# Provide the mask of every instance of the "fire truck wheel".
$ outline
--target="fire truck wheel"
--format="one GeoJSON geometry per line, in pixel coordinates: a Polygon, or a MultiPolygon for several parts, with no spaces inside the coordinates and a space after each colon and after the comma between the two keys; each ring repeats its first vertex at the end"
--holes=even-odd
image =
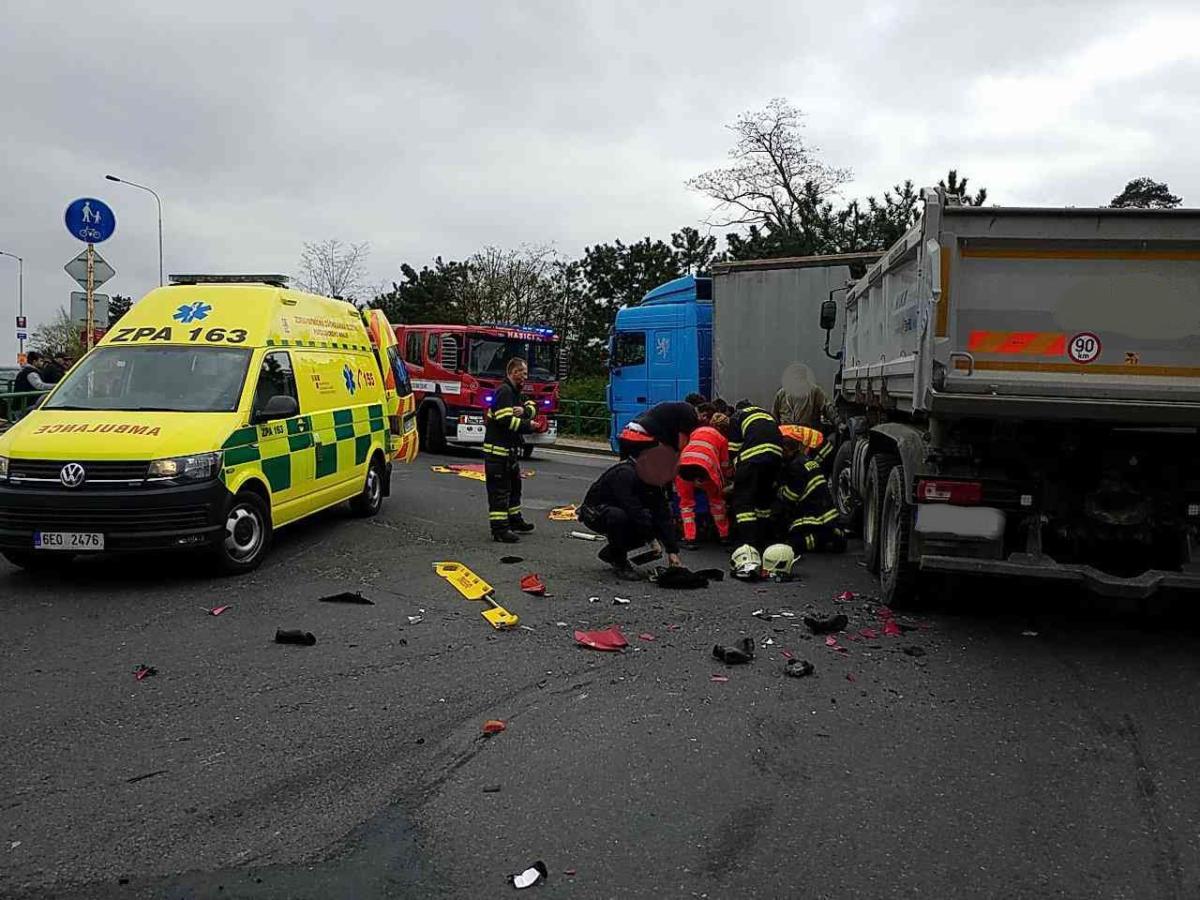
{"type": "Polygon", "coordinates": [[[444,452],[446,448],[446,442],[445,427],[443,417],[437,408],[432,406],[427,408],[421,419],[423,426],[421,438],[421,446],[429,452],[439,454],[444,452]]]}

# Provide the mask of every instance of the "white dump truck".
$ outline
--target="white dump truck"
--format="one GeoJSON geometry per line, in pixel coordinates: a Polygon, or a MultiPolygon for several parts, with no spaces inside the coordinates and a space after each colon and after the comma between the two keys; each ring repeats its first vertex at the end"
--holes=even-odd
{"type": "Polygon", "coordinates": [[[832,465],[835,494],[844,519],[861,527],[868,567],[879,574],[887,602],[911,600],[924,573],[982,574],[1079,585],[1098,594],[1142,600],[1160,591],[1200,591],[1200,210],[971,207],[937,189],[925,189],[920,220],[859,280],[821,308],[821,326],[830,330],[844,309],[844,335],[835,395],[849,426],[832,465]]]}

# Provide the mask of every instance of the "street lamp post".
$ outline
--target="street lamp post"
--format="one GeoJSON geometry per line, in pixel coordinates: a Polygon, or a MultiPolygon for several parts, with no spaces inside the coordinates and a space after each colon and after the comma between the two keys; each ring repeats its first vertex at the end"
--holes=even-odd
{"type": "Polygon", "coordinates": [[[140,189],[144,190],[152,194],[156,200],[158,212],[158,233],[159,255],[159,264],[160,286],[164,284],[163,271],[163,253],[162,230],[162,209],[161,200],[158,194],[152,189],[147,186],[125,180],[114,175],[109,174],[105,176],[107,180],[128,185],[140,189]]]}
{"type": "MultiPolygon", "coordinates": [[[[5,251],[0,250],[0,255],[11,257],[18,261],[18,317],[24,317],[23,306],[23,258],[15,254],[5,251]]],[[[19,339],[19,353],[24,354],[24,339],[19,339]]]]}

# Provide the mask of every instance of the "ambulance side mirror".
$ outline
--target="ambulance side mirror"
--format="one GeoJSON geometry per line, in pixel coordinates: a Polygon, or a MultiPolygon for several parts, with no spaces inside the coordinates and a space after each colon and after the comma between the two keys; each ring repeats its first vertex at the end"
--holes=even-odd
{"type": "Polygon", "coordinates": [[[829,331],[835,326],[837,317],[837,302],[831,299],[822,302],[820,312],[820,327],[824,330],[829,331]]]}
{"type": "Polygon", "coordinates": [[[256,422],[265,422],[296,417],[300,412],[298,402],[294,397],[287,395],[273,395],[254,417],[256,422]]]}

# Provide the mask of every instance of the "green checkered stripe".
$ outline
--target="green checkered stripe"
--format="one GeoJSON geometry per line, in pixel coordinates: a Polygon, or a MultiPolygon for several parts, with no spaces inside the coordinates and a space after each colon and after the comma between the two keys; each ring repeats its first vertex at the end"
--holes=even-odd
{"type": "Polygon", "coordinates": [[[326,349],[336,349],[366,352],[372,352],[372,346],[349,343],[279,339],[267,339],[265,345],[269,347],[292,347],[326,349]]]}
{"type": "Polygon", "coordinates": [[[294,464],[302,454],[313,455],[317,483],[333,474],[364,465],[376,434],[381,433],[383,446],[390,451],[390,438],[382,404],[372,404],[304,415],[279,422],[267,423],[267,427],[286,424],[286,434],[262,436],[260,429],[264,426],[246,426],[235,430],[223,444],[224,460],[221,479],[227,483],[241,466],[259,466],[273,493],[292,487],[294,464]]]}

